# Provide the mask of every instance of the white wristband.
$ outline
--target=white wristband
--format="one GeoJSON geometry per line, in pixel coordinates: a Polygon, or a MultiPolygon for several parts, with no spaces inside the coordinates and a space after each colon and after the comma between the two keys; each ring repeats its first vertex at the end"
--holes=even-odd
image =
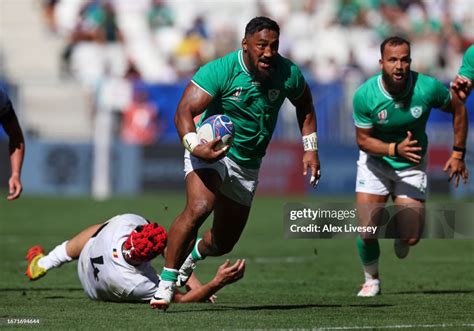
{"type": "Polygon", "coordinates": [[[196,132],[189,132],[183,136],[182,142],[186,150],[187,149],[191,154],[197,145],[199,145],[199,141],[196,132]]]}
{"type": "Polygon", "coordinates": [[[304,151],[317,151],[318,149],[318,140],[316,132],[314,132],[309,135],[307,135],[302,137],[303,147],[304,145],[304,151]]]}

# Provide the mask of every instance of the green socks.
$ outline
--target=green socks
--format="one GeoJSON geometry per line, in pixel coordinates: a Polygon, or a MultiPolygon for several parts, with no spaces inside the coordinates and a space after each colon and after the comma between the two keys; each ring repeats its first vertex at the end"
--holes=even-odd
{"type": "Polygon", "coordinates": [[[173,282],[173,283],[177,281],[179,272],[178,270],[164,267],[160,276],[161,280],[173,282]]]}
{"type": "Polygon", "coordinates": [[[203,239],[200,237],[198,237],[191,253],[191,256],[194,261],[204,260],[202,259],[206,258],[202,256],[198,249],[198,246],[199,242],[203,239]]]}
{"type": "Polygon", "coordinates": [[[362,240],[359,235],[356,239],[356,242],[358,250],[359,255],[361,260],[364,265],[368,265],[373,263],[377,261],[380,255],[380,249],[379,245],[378,240],[370,244],[365,244],[363,240],[362,240]]]}

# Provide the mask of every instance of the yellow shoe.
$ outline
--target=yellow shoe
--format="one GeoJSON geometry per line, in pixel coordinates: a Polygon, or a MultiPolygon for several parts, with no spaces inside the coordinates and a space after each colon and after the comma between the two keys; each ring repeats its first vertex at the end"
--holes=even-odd
{"type": "Polygon", "coordinates": [[[46,269],[39,266],[38,262],[40,258],[44,257],[44,252],[42,247],[38,245],[37,245],[30,248],[27,253],[28,265],[25,273],[30,280],[33,281],[38,279],[42,277],[47,273],[46,269]]]}

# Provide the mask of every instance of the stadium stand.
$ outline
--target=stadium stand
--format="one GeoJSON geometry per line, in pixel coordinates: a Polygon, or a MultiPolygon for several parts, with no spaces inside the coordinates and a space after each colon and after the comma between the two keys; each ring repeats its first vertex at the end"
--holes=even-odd
{"type": "MultiPolygon", "coordinates": [[[[471,0],[301,0],[248,0],[232,1],[202,0],[53,0],[49,1],[29,0],[3,0],[0,26],[1,34],[0,52],[3,56],[2,77],[18,86],[18,109],[25,131],[31,136],[58,142],[83,142],[96,145],[105,124],[114,133],[106,139],[129,141],[145,144],[178,144],[173,122],[173,115],[181,92],[191,76],[200,66],[239,47],[245,25],[250,17],[265,15],[275,18],[281,26],[280,52],[295,61],[302,69],[313,90],[319,125],[318,133],[323,146],[329,142],[348,148],[355,148],[352,114],[352,96],[361,82],[378,71],[379,44],[388,35],[399,34],[412,41],[412,69],[432,75],[447,83],[456,75],[464,51],[474,40],[474,24],[471,0]],[[141,114],[158,123],[140,128],[132,118],[141,114]],[[130,136],[130,132],[139,132],[145,139],[130,136]],[[107,113],[113,118],[96,115],[107,113]]],[[[274,137],[277,142],[299,143],[300,139],[291,105],[284,103],[274,137]]],[[[435,111],[428,129],[431,143],[445,145],[452,139],[444,134],[451,125],[450,117],[435,111]]],[[[467,106],[474,109],[474,97],[470,96],[467,106]]],[[[471,129],[469,140],[473,140],[474,133],[471,129]]]]}
{"type": "Polygon", "coordinates": [[[3,50],[6,60],[6,70],[20,87],[22,108],[28,129],[41,136],[81,138],[91,137],[91,113],[97,109],[96,101],[101,92],[101,86],[111,79],[123,79],[130,70],[137,71],[141,80],[154,86],[158,84],[177,84],[188,79],[199,66],[238,47],[244,26],[249,16],[268,15],[277,19],[282,28],[281,53],[290,57],[304,68],[306,77],[317,84],[342,84],[340,90],[345,104],[335,109],[318,108],[319,114],[326,111],[333,116],[337,111],[341,129],[349,134],[340,137],[342,143],[353,141],[350,126],[350,96],[363,79],[377,72],[378,46],[383,38],[391,34],[400,34],[409,38],[413,45],[413,68],[447,81],[455,75],[464,50],[474,39],[474,23],[470,14],[468,0],[441,1],[403,0],[358,1],[352,0],[331,1],[323,0],[287,1],[252,0],[225,2],[210,1],[122,0],[89,0],[47,1],[43,3],[45,20],[41,21],[39,3],[33,0],[19,2],[7,0],[3,6],[11,14],[3,19],[3,29],[10,32],[4,35],[3,50]],[[29,55],[32,50],[41,54],[41,61],[29,55]]]}

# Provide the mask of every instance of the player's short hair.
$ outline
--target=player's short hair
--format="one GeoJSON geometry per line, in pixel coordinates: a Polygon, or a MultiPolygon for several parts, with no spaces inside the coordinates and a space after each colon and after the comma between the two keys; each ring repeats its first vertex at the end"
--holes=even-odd
{"type": "Polygon", "coordinates": [[[253,35],[254,34],[261,31],[262,30],[266,29],[277,32],[278,36],[280,33],[280,29],[277,23],[271,19],[267,17],[261,16],[257,17],[256,17],[249,21],[250,22],[246,25],[245,32],[245,36],[253,35]]]}
{"type": "Polygon", "coordinates": [[[408,45],[409,51],[410,49],[410,42],[407,40],[401,37],[397,36],[392,36],[387,38],[381,43],[380,47],[381,57],[383,57],[383,53],[386,45],[395,46],[401,45],[404,44],[408,45]]]}
{"type": "Polygon", "coordinates": [[[129,236],[125,242],[123,247],[124,249],[124,253],[130,258],[135,261],[143,262],[148,261],[154,258],[158,255],[161,254],[166,246],[167,240],[167,234],[164,228],[156,223],[141,225],[136,227],[129,236]]]}

